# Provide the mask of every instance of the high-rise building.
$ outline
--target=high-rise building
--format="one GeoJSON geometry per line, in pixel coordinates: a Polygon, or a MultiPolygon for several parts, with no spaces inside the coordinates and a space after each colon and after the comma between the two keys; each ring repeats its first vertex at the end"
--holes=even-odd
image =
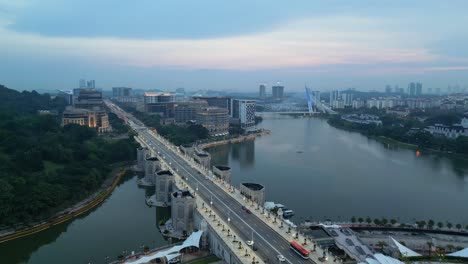
{"type": "Polygon", "coordinates": [[[411,82],[408,87],[408,94],[412,96],[414,96],[416,93],[416,84],[417,83],[411,82]]]}
{"type": "Polygon", "coordinates": [[[79,82],[79,88],[86,88],[86,80],[84,79],[80,79],[79,82]]]}
{"type": "Polygon", "coordinates": [[[416,87],[415,94],[416,96],[420,96],[422,93],[422,83],[418,83],[420,82],[416,83],[416,87]]]}
{"type": "Polygon", "coordinates": [[[340,94],[338,90],[333,90],[331,91],[330,92],[330,105],[334,104],[333,103],[333,101],[335,101],[339,99],[340,98],[340,94]]]}
{"type": "Polygon", "coordinates": [[[239,123],[242,129],[246,131],[250,131],[255,130],[255,114],[256,102],[253,100],[238,99],[234,99],[232,103],[232,115],[233,119],[238,120],[239,123]]]}
{"type": "Polygon", "coordinates": [[[385,93],[387,93],[387,94],[392,92],[392,89],[390,85],[386,85],[385,89],[385,93]]]}
{"type": "Polygon", "coordinates": [[[89,80],[91,81],[87,81],[87,86],[85,87],[89,88],[93,88],[94,90],[95,86],[95,80],[89,80]]]}
{"type": "Polygon", "coordinates": [[[284,86],[278,84],[274,86],[272,86],[272,98],[275,100],[279,100],[283,98],[284,96],[284,86]]]}
{"type": "Polygon", "coordinates": [[[126,87],[113,87],[112,89],[113,93],[113,97],[115,98],[122,97],[129,97],[133,95],[132,88],[126,87]]]}
{"type": "Polygon", "coordinates": [[[266,97],[266,85],[262,84],[259,87],[259,98],[261,99],[265,99],[266,97]]]}
{"type": "Polygon", "coordinates": [[[353,93],[349,91],[345,91],[347,92],[342,92],[341,96],[344,102],[344,106],[346,107],[347,106],[352,106],[353,97],[353,93]]]}
{"type": "Polygon", "coordinates": [[[229,120],[228,109],[224,108],[216,107],[206,107],[197,113],[197,123],[204,127],[208,130],[210,135],[215,136],[226,135],[230,132],[228,131],[229,125],[229,120]]]}

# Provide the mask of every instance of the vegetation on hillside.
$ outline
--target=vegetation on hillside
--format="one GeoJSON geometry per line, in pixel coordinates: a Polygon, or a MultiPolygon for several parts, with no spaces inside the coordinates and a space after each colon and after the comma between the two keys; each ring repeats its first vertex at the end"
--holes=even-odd
{"type": "Polygon", "coordinates": [[[14,226],[19,224],[28,223],[46,218],[86,197],[98,189],[109,174],[112,163],[134,159],[136,146],[133,139],[109,140],[97,136],[96,131],[90,128],[72,124],[61,128],[58,116],[50,115],[37,115],[37,109],[54,110],[62,113],[66,103],[59,98],[52,100],[48,94],[41,95],[35,92],[18,92],[0,85],[0,226],[14,226]]]}

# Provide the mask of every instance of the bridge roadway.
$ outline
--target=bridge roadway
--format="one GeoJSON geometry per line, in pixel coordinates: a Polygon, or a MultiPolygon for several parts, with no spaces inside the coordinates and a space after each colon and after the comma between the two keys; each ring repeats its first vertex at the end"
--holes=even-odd
{"type": "Polygon", "coordinates": [[[188,178],[187,182],[194,190],[198,187],[198,194],[205,202],[206,206],[210,206],[210,201],[213,201],[213,209],[219,215],[226,219],[230,218],[230,227],[237,233],[242,235],[241,239],[245,242],[252,239],[252,232],[254,244],[258,249],[258,253],[266,263],[278,263],[277,255],[282,254],[286,259],[286,263],[314,263],[311,259],[305,260],[293,252],[289,248],[289,242],[259,218],[252,214],[248,214],[242,209],[242,205],[218,186],[211,182],[208,177],[192,166],[178,154],[161,142],[145,128],[141,122],[114,105],[115,106],[110,108],[126,116],[131,120],[130,125],[138,132],[140,137],[150,144],[154,152],[160,152],[159,156],[163,156],[168,163],[171,162],[173,167],[178,169],[178,173],[184,178],[188,178]]]}

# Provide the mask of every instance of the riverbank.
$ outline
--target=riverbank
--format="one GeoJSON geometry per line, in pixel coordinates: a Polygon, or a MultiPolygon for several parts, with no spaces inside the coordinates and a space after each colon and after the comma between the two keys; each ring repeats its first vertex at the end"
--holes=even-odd
{"type": "Polygon", "coordinates": [[[111,173],[114,175],[112,183],[108,184],[104,183],[102,188],[86,199],[65,210],[64,210],[50,220],[41,222],[34,225],[30,227],[18,230],[5,231],[0,234],[0,244],[9,241],[28,236],[48,229],[56,225],[66,222],[75,218],[85,213],[99,205],[109,196],[118,184],[120,180],[127,172],[127,167],[122,169],[115,170],[111,173]]]}
{"type": "Polygon", "coordinates": [[[271,134],[271,130],[262,129],[264,130],[247,135],[242,135],[235,138],[221,140],[217,141],[209,142],[201,144],[198,146],[200,149],[204,149],[216,146],[224,145],[232,143],[237,143],[246,141],[251,140],[253,140],[258,137],[271,134]]]}
{"type": "Polygon", "coordinates": [[[351,132],[356,132],[362,135],[375,140],[381,143],[394,146],[401,147],[406,149],[413,150],[417,151],[418,150],[424,153],[429,154],[439,155],[445,157],[459,159],[464,160],[468,160],[468,155],[463,154],[444,151],[428,148],[417,146],[419,145],[404,142],[391,138],[383,136],[371,136],[366,134],[365,131],[359,129],[355,129],[335,124],[328,119],[327,123],[331,126],[338,129],[351,132]]]}

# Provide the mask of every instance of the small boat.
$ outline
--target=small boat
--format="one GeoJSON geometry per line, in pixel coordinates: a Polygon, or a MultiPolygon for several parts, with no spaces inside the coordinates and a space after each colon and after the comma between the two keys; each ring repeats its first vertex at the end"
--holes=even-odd
{"type": "Polygon", "coordinates": [[[283,217],[286,218],[294,216],[294,214],[295,214],[293,210],[287,209],[283,211],[283,217]]]}

